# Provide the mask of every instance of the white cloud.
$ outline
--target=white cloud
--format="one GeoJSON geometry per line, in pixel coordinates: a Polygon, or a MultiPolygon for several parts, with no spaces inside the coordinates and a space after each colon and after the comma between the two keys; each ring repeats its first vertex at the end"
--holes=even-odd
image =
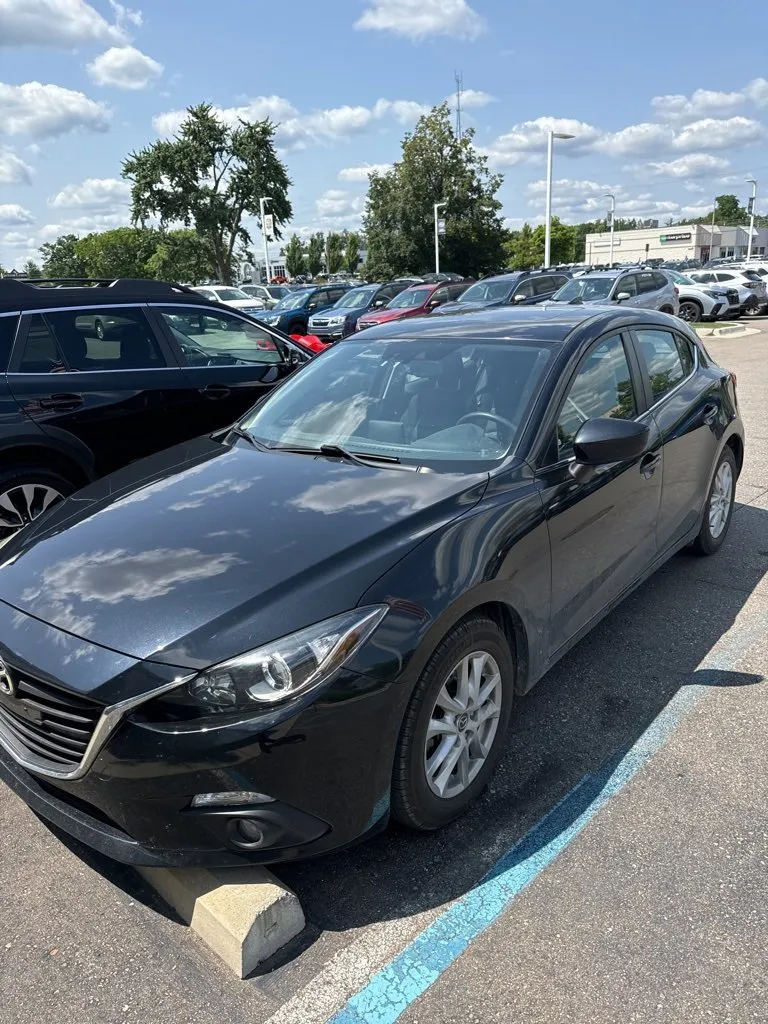
{"type": "Polygon", "coordinates": [[[707,118],[686,125],[676,137],[674,143],[675,149],[718,149],[736,147],[761,139],[766,132],[758,121],[740,116],[722,120],[707,118]]]}
{"type": "Polygon", "coordinates": [[[0,0],[0,46],[39,46],[68,50],[88,42],[122,42],[126,39],[121,26],[111,24],[93,7],[84,0],[0,0]]]}
{"type": "Polygon", "coordinates": [[[641,123],[628,126],[620,131],[607,133],[598,140],[594,148],[610,156],[624,156],[633,154],[652,153],[661,149],[666,149],[674,143],[674,130],[668,126],[652,123],[641,123]]]}
{"type": "MultiPolygon", "coordinates": [[[[461,98],[462,109],[477,108],[481,108],[498,101],[498,98],[482,90],[468,89],[462,91],[461,98]]],[[[454,93],[446,97],[445,101],[454,108],[456,104],[456,94],[454,93]]]]}
{"type": "Polygon", "coordinates": [[[649,173],[654,176],[659,177],[687,179],[694,177],[704,177],[726,169],[729,165],[728,160],[705,153],[687,154],[672,161],[662,162],[651,162],[646,165],[636,168],[639,173],[649,173]]]}
{"type": "Polygon", "coordinates": [[[557,133],[573,135],[573,139],[561,142],[563,154],[580,155],[590,150],[602,135],[600,130],[589,124],[568,118],[555,118],[548,115],[514,125],[512,129],[492,142],[483,152],[488,156],[490,164],[495,167],[509,166],[523,162],[542,159],[546,152],[548,132],[551,130],[557,133]]]}
{"type": "Polygon", "coordinates": [[[651,104],[657,116],[664,120],[676,122],[700,119],[710,115],[722,115],[736,110],[744,101],[744,94],[740,92],[728,92],[697,89],[689,98],[684,95],[667,95],[652,97],[651,104]]]}
{"type": "Polygon", "coordinates": [[[35,241],[33,237],[27,236],[15,231],[12,231],[0,236],[0,244],[10,248],[18,249],[16,248],[30,249],[34,248],[35,241]]]}
{"type": "MultiPolygon", "coordinates": [[[[563,178],[553,181],[553,212],[565,222],[590,220],[604,217],[610,206],[610,200],[605,197],[607,192],[615,195],[617,217],[646,217],[676,214],[680,205],[672,200],[658,199],[650,193],[633,194],[621,185],[585,180],[563,178]]],[[[546,187],[545,178],[527,184],[526,193],[530,198],[527,205],[534,209],[543,209],[546,187]]]]}
{"type": "Polygon", "coordinates": [[[388,173],[392,168],[392,164],[386,163],[381,164],[369,164],[341,169],[338,174],[338,179],[345,182],[368,183],[370,174],[375,173],[382,175],[388,173]]]}
{"type": "Polygon", "coordinates": [[[768,81],[764,78],[755,78],[743,89],[744,97],[758,107],[768,106],[768,81]]]}
{"type": "Polygon", "coordinates": [[[96,57],[87,67],[88,74],[98,85],[114,87],[129,90],[141,90],[156,82],[163,72],[163,65],[134,47],[127,45],[122,47],[113,47],[96,57]]]}
{"type": "Polygon", "coordinates": [[[66,186],[58,193],[49,200],[49,205],[58,208],[88,208],[111,207],[126,204],[129,200],[131,188],[129,183],[118,179],[110,178],[103,179],[89,178],[77,184],[71,184],[66,186]]]}
{"type": "Polygon", "coordinates": [[[18,86],[0,83],[0,131],[11,135],[26,134],[35,137],[60,135],[78,128],[85,128],[92,131],[105,131],[109,124],[110,112],[104,104],[92,100],[82,93],[55,85],[29,82],[18,86]]]}
{"type": "Polygon", "coordinates": [[[680,217],[693,218],[699,218],[712,213],[712,204],[690,205],[681,206],[679,210],[680,217]]]}
{"type": "Polygon", "coordinates": [[[315,204],[317,212],[320,217],[346,217],[358,215],[362,212],[365,202],[363,198],[353,196],[342,190],[328,190],[317,199],[315,204]]]}
{"type": "Polygon", "coordinates": [[[4,204],[0,206],[0,225],[11,226],[16,226],[33,223],[35,218],[31,212],[18,204],[4,204]]]}
{"type": "Polygon", "coordinates": [[[20,158],[10,149],[0,147],[0,185],[31,184],[32,168],[20,158]]]}
{"type": "Polygon", "coordinates": [[[418,42],[430,36],[445,35],[461,39],[474,40],[486,30],[486,23],[465,0],[370,0],[371,5],[356,22],[354,28],[362,30],[378,30],[389,31],[418,42]]]}
{"type": "MultiPolygon", "coordinates": [[[[215,113],[228,124],[236,124],[238,120],[253,121],[268,117],[277,122],[276,141],[282,150],[301,149],[311,144],[334,142],[360,134],[370,129],[376,121],[390,116],[402,123],[411,123],[430,108],[414,101],[380,99],[371,107],[347,105],[304,113],[299,112],[289,100],[279,96],[259,96],[242,106],[226,108],[214,108],[215,113]]],[[[187,116],[186,110],[174,110],[157,115],[152,121],[155,131],[162,136],[170,136],[176,133],[187,116]]]]}
{"type": "Polygon", "coordinates": [[[114,12],[117,25],[121,27],[126,24],[130,24],[137,27],[141,26],[143,22],[142,12],[138,10],[132,10],[119,3],[114,0],[109,0],[110,6],[114,12]]]}
{"type": "Polygon", "coordinates": [[[101,211],[87,214],[80,217],[62,220],[56,223],[49,223],[42,226],[37,233],[37,244],[54,240],[63,234],[73,234],[82,235],[97,231],[101,231],[116,227],[130,226],[130,218],[127,208],[122,211],[105,212],[101,211]]]}

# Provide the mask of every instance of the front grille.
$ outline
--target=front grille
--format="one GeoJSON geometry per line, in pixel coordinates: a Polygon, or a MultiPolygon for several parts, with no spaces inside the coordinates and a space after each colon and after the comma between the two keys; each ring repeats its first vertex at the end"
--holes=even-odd
{"type": "Polygon", "coordinates": [[[733,289],[728,289],[726,293],[729,304],[734,305],[739,305],[739,294],[737,290],[733,289]]]}
{"type": "Polygon", "coordinates": [[[327,319],[317,319],[313,320],[311,326],[314,327],[324,327],[328,326],[329,320],[327,319]]]}
{"type": "Polygon", "coordinates": [[[102,705],[80,695],[76,695],[12,668],[6,668],[15,693],[11,696],[0,692],[0,731],[43,767],[65,771],[76,768],[80,765],[103,710],[102,705]]]}

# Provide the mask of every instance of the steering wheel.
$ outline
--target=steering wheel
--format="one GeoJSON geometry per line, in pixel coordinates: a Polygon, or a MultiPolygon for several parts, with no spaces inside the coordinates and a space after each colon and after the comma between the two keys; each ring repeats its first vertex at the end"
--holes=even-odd
{"type": "Polygon", "coordinates": [[[458,421],[458,425],[473,418],[482,418],[501,423],[506,426],[514,433],[517,429],[517,425],[505,418],[496,414],[482,411],[471,412],[465,415],[458,421]]]}

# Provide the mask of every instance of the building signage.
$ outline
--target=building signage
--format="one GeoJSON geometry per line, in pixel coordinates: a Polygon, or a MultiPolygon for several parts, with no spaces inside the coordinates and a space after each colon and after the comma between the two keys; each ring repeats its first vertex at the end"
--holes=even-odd
{"type": "Polygon", "coordinates": [[[689,232],[687,233],[682,233],[664,234],[660,236],[660,243],[677,242],[690,241],[693,235],[689,232]]]}
{"type": "MultiPolygon", "coordinates": [[[[602,241],[590,241],[589,244],[592,248],[609,248],[611,244],[610,240],[606,241],[600,240],[602,241]]],[[[621,247],[621,239],[617,237],[614,240],[614,248],[621,247]]]]}

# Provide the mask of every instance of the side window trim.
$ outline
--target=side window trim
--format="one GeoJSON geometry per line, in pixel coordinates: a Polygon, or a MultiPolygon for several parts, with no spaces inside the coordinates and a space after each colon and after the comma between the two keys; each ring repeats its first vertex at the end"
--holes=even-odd
{"type": "Polygon", "coordinates": [[[573,456],[553,462],[546,462],[547,453],[551,446],[551,441],[564,404],[573,383],[584,363],[598,346],[614,337],[618,337],[622,342],[629,367],[635,398],[637,415],[634,419],[641,419],[648,410],[646,393],[643,383],[643,377],[634,347],[636,342],[631,331],[614,329],[608,331],[592,342],[586,350],[582,352],[569,374],[565,384],[561,384],[556,393],[551,399],[534,444],[534,463],[537,473],[550,470],[558,466],[567,464],[573,461],[573,456]]]}
{"type": "MultiPolygon", "coordinates": [[[[681,380],[672,388],[658,399],[654,398],[648,374],[642,368],[645,361],[641,362],[639,353],[640,345],[636,332],[636,328],[630,328],[634,356],[640,371],[642,385],[646,403],[645,413],[649,413],[666,401],[693,378],[699,369],[699,346],[686,340],[693,352],[693,368],[689,374],[681,380]]],[[[661,328],[672,335],[677,345],[679,337],[686,337],[679,332],[671,328],[661,328]]]]}

